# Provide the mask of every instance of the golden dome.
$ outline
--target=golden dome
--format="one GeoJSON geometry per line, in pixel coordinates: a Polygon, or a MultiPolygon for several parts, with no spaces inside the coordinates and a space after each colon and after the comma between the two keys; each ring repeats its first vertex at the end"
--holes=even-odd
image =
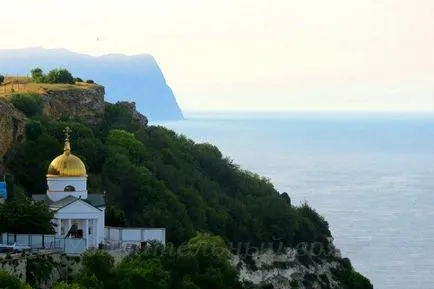
{"type": "Polygon", "coordinates": [[[64,148],[64,153],[53,160],[50,164],[48,170],[47,176],[62,177],[79,177],[86,176],[86,168],[83,162],[76,156],[71,153],[69,138],[69,128],[67,128],[66,138],[64,148]]]}

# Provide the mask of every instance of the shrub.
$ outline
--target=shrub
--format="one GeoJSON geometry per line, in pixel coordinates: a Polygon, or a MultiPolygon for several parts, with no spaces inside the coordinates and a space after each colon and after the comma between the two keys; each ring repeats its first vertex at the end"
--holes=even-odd
{"type": "Polygon", "coordinates": [[[88,250],[82,257],[82,264],[83,266],[81,271],[82,275],[90,275],[94,274],[98,280],[103,280],[108,276],[109,276],[114,267],[114,259],[109,253],[104,250],[88,250]]]}
{"type": "Polygon", "coordinates": [[[94,84],[95,82],[92,80],[86,80],[86,83],[90,84],[94,84]]]}
{"type": "Polygon", "coordinates": [[[18,94],[14,94],[10,97],[10,101],[14,106],[14,107],[22,111],[26,116],[30,117],[40,115],[42,114],[43,106],[41,97],[37,94],[27,93],[16,93],[18,94]]]}
{"type": "Polygon", "coordinates": [[[83,80],[81,78],[77,77],[73,79],[75,80],[73,81],[78,82],[83,82],[83,80]]]}
{"type": "Polygon", "coordinates": [[[38,67],[31,70],[32,81],[36,83],[42,83],[46,81],[42,69],[41,69],[38,67]]]}
{"type": "Polygon", "coordinates": [[[31,287],[29,285],[22,282],[21,281],[21,280],[16,277],[12,276],[5,272],[1,271],[0,272],[0,288],[17,289],[31,289],[31,287]]]}
{"type": "Polygon", "coordinates": [[[64,69],[54,69],[50,71],[49,72],[46,78],[46,79],[48,83],[59,84],[73,84],[75,83],[74,79],[72,75],[68,70],[64,69]]]}
{"type": "Polygon", "coordinates": [[[5,77],[4,76],[0,74],[0,87],[4,81],[5,77]]]}

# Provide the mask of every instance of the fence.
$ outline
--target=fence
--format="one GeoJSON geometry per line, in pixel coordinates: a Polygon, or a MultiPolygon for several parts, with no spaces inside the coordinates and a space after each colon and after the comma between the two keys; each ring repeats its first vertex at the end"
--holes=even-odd
{"type": "Polygon", "coordinates": [[[11,243],[16,242],[23,245],[29,246],[33,249],[64,249],[65,244],[65,240],[62,238],[58,238],[54,235],[29,234],[19,234],[3,233],[0,239],[0,243],[11,243]]]}
{"type": "MultiPolygon", "coordinates": [[[[105,227],[105,245],[108,250],[123,251],[127,252],[136,246],[141,246],[141,243],[145,241],[157,241],[165,245],[165,228],[159,228],[148,229],[144,228],[131,228],[109,227],[105,227]]],[[[17,234],[5,233],[0,235],[0,243],[11,243],[16,242],[23,245],[29,246],[35,250],[41,249],[50,250],[58,250],[63,251],[68,254],[78,254],[85,251],[87,247],[87,239],[70,239],[60,238],[53,235],[29,234],[17,234]]]]}
{"type": "Polygon", "coordinates": [[[143,241],[150,241],[154,240],[159,242],[165,245],[166,233],[164,228],[154,228],[150,229],[144,228],[132,228],[110,227],[105,227],[105,240],[110,240],[110,242],[114,244],[117,243],[139,243],[143,241]]]}

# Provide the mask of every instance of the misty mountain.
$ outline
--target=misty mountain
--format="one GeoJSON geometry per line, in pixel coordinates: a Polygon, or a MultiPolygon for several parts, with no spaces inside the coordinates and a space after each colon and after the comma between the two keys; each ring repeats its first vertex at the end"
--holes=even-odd
{"type": "Polygon", "coordinates": [[[147,54],[130,56],[119,54],[111,54],[97,57],[76,53],[62,49],[26,48],[27,49],[0,50],[0,74],[9,75],[29,75],[32,68],[39,67],[47,73],[50,69],[62,67],[68,69],[75,77],[79,77],[84,80],[91,79],[106,87],[106,101],[113,102],[124,100],[136,102],[137,109],[151,120],[169,120],[182,119],[183,116],[171,89],[167,84],[163,75],[156,61],[152,56],[147,54]]]}

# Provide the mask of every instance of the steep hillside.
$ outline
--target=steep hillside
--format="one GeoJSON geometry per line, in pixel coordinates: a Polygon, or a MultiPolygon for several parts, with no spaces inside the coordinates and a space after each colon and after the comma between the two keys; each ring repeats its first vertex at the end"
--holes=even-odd
{"type": "Polygon", "coordinates": [[[61,49],[27,48],[29,49],[5,50],[0,50],[0,74],[13,75],[27,75],[30,68],[39,67],[44,70],[60,67],[67,67],[73,74],[85,79],[92,79],[106,88],[106,101],[114,102],[122,100],[135,101],[138,110],[152,120],[167,120],[184,118],[171,89],[168,85],[155,59],[149,55],[128,56],[115,54],[98,57],[75,53],[61,49]]]}
{"type": "Polygon", "coordinates": [[[369,281],[354,270],[348,259],[344,259],[334,246],[328,224],[318,213],[307,205],[293,206],[288,195],[277,192],[271,183],[255,174],[241,169],[211,144],[198,144],[165,128],[157,126],[148,126],[137,118],[124,103],[111,104],[106,103],[103,121],[93,124],[77,120],[58,120],[41,116],[33,116],[26,126],[26,140],[15,145],[4,158],[10,178],[15,180],[15,189],[9,193],[12,199],[16,191],[25,191],[28,195],[46,192],[45,180],[48,164],[62,149],[63,136],[62,131],[66,125],[72,128],[72,151],[84,161],[87,167],[90,193],[106,191],[108,206],[106,213],[106,224],[114,226],[165,227],[167,241],[179,246],[200,232],[206,232],[223,237],[234,254],[233,265],[238,268],[241,279],[250,283],[252,288],[304,288],[369,289],[373,288],[369,281]]]}

